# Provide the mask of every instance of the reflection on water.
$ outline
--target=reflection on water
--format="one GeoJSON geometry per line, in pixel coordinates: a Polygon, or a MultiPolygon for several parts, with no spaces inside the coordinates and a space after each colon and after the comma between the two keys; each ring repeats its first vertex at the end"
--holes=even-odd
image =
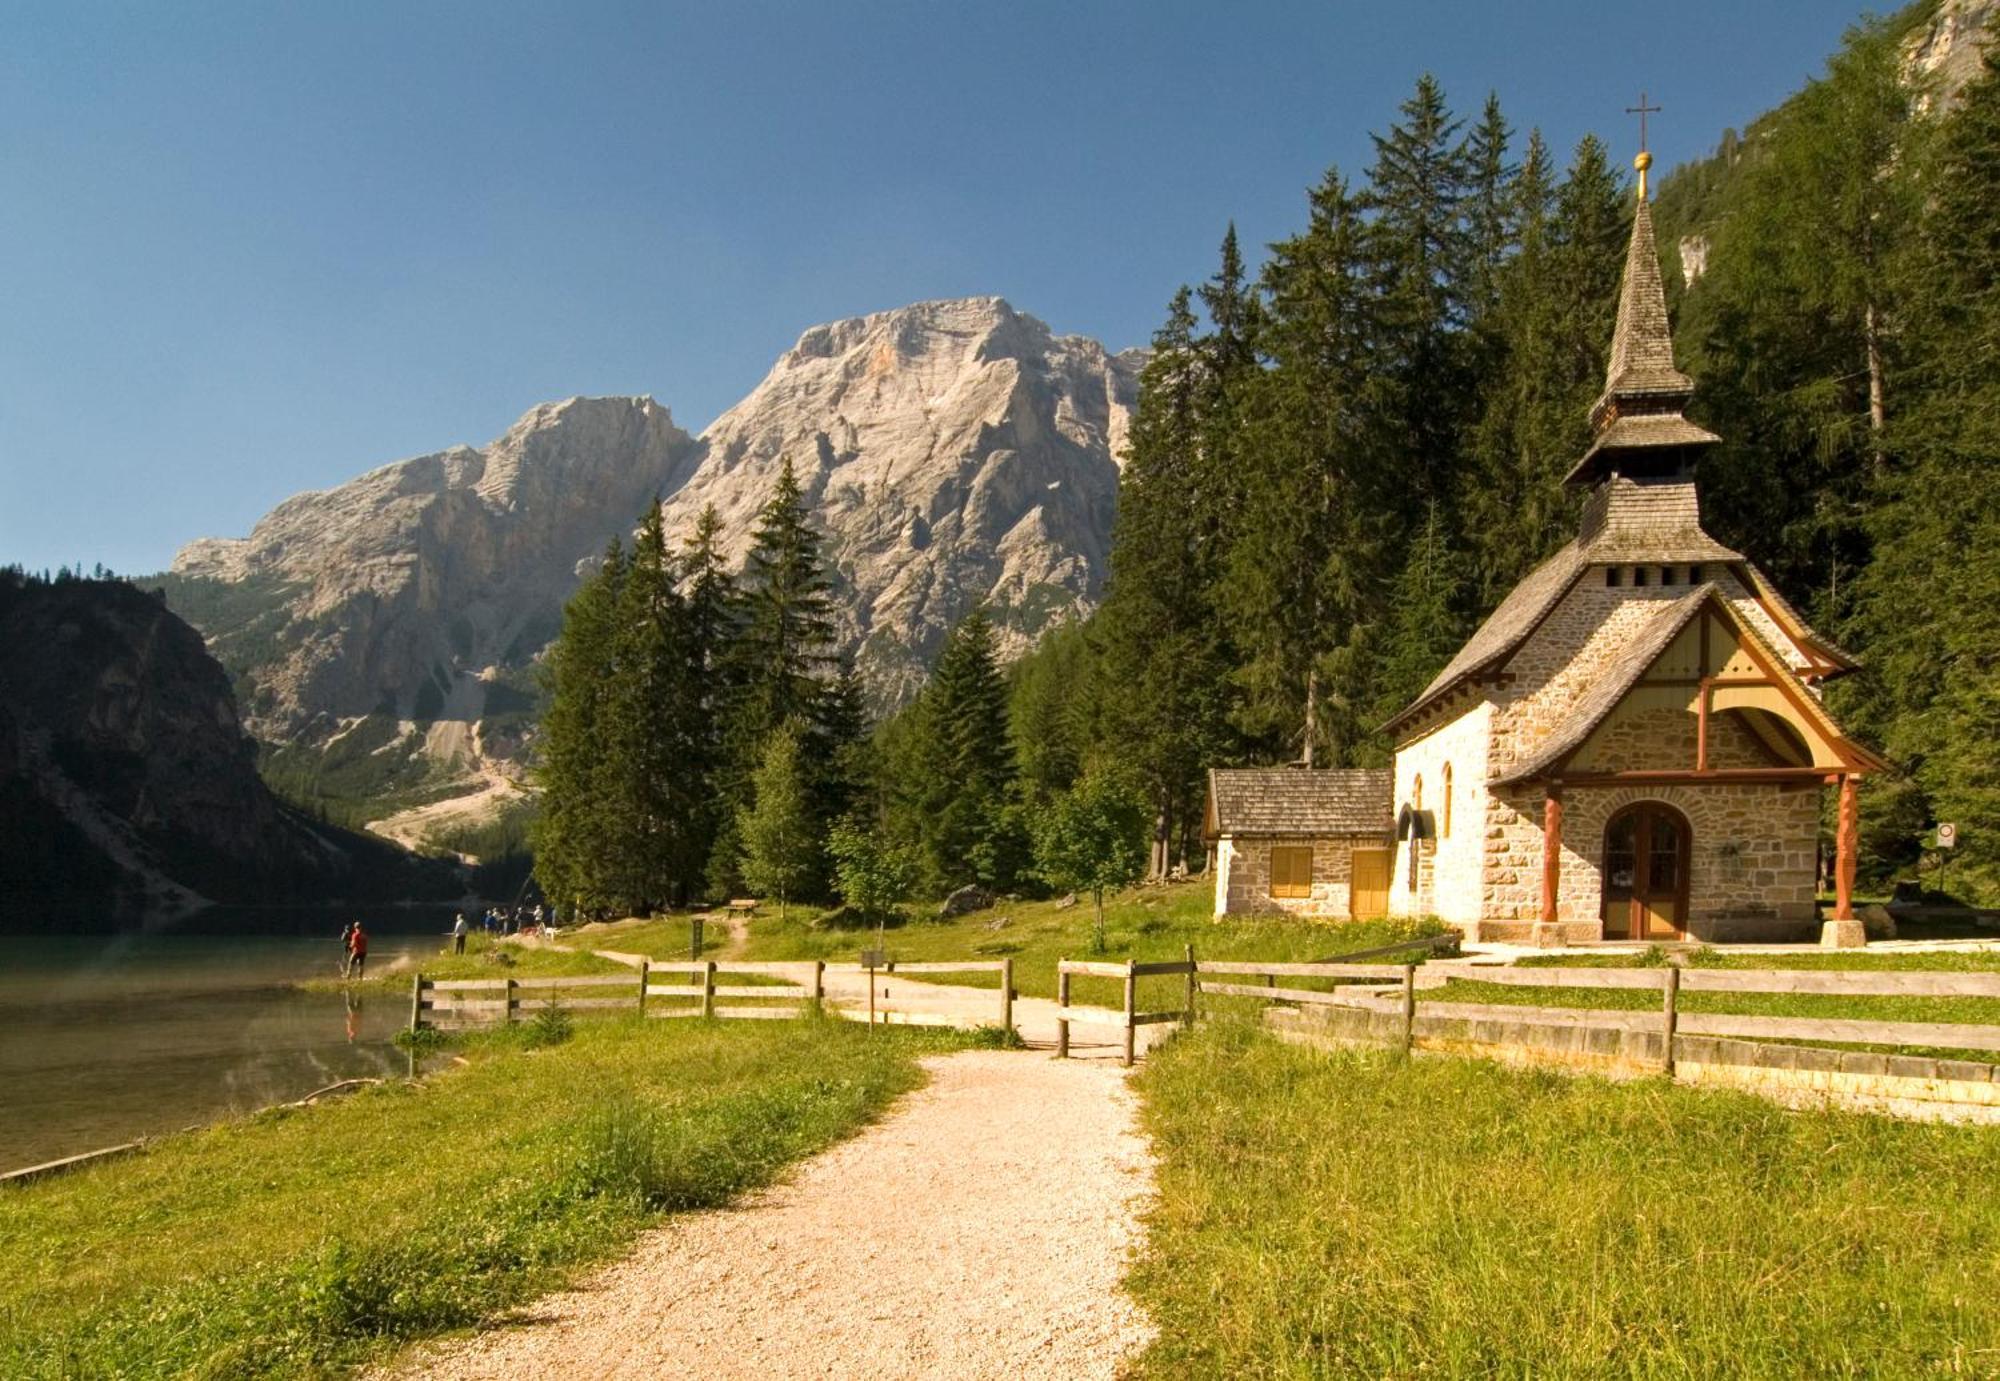
{"type": "MultiPolygon", "coordinates": [[[[393,990],[302,992],[291,986],[301,979],[336,975],[340,921],[322,915],[288,924],[295,934],[0,939],[0,1171],[183,1127],[301,1096],[344,1078],[403,1075],[407,1060],[390,1039],[408,1017],[408,997],[393,990]]],[[[421,935],[372,934],[370,973],[407,971],[440,947],[443,922],[431,916],[398,918],[421,935]]]]}

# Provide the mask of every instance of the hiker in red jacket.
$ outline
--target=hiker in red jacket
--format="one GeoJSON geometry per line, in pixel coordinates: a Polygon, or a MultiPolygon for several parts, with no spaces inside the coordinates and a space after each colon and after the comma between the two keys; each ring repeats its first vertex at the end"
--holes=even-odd
{"type": "Polygon", "coordinates": [[[363,978],[368,948],[368,936],[362,925],[357,921],[348,935],[349,976],[356,979],[363,978]]]}

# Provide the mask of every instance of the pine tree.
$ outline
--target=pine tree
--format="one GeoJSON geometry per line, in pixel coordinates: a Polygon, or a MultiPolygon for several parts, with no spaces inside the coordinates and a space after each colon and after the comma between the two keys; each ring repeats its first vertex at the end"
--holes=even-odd
{"type": "Polygon", "coordinates": [[[775,489],[762,511],[740,579],[734,652],[739,716],[753,740],[760,743],[774,729],[792,719],[811,726],[820,716],[826,683],[837,667],[830,587],[820,550],[820,541],[790,459],[784,459],[775,489]]]}
{"type": "Polygon", "coordinates": [[[543,797],[534,830],[535,876],[545,896],[558,906],[595,908],[605,900],[601,887],[612,852],[603,807],[608,734],[607,699],[616,675],[617,614],[625,572],[622,544],[613,539],[596,573],[586,580],[566,606],[561,634],[549,650],[544,675],[550,705],[542,718],[537,775],[543,797]]]}
{"type": "Polygon", "coordinates": [[[1357,203],[1332,169],[1312,193],[1307,231],[1276,245],[1264,278],[1267,295],[1265,338],[1273,363],[1247,412],[1246,499],[1218,596],[1235,634],[1236,721],[1257,756],[1298,758],[1308,764],[1347,761],[1372,727],[1362,722],[1349,650],[1368,615],[1370,592],[1380,582],[1385,552],[1374,516],[1397,505],[1397,482],[1353,404],[1366,388],[1374,323],[1367,282],[1366,233],[1357,203]]]}
{"type": "Polygon", "coordinates": [[[741,870],[744,881],[760,895],[775,895],[779,900],[781,921],[788,905],[817,875],[821,861],[823,828],[812,811],[807,774],[800,750],[801,732],[796,723],[787,723],[770,734],[764,744],[751,782],[753,802],[739,811],[737,830],[743,845],[741,870]]]}
{"type": "MultiPolygon", "coordinates": [[[[723,559],[721,521],[712,503],[703,509],[683,546],[680,563],[685,626],[684,650],[692,726],[687,773],[701,785],[701,799],[690,802],[690,849],[700,870],[715,853],[717,836],[724,830],[729,812],[722,803],[728,764],[728,718],[736,699],[731,681],[738,600],[736,583],[723,559]]],[[[712,894],[726,897],[729,888],[712,894]]]]}
{"type": "Polygon", "coordinates": [[[640,913],[686,898],[697,888],[706,852],[695,828],[708,790],[699,751],[701,692],[687,648],[686,608],[677,588],[677,564],[669,548],[658,502],[648,505],[625,576],[617,608],[618,673],[607,689],[603,803],[612,858],[605,885],[621,908],[640,913]]]}
{"type": "Polygon", "coordinates": [[[1385,431],[1384,445],[1405,457],[1413,503],[1418,507],[1444,494],[1469,400],[1468,352],[1456,329],[1467,320],[1471,258],[1461,216],[1467,183],[1464,149],[1456,140],[1461,124],[1451,116],[1438,83],[1426,73],[1400,111],[1402,118],[1386,135],[1371,135],[1376,153],[1367,194],[1377,329],[1370,398],[1376,424],[1385,431]]]}
{"type": "Polygon", "coordinates": [[[948,886],[971,881],[1002,888],[1011,886],[1024,858],[1025,840],[1017,840],[1014,818],[1009,811],[1016,764],[1008,732],[1006,687],[999,672],[991,623],[982,607],[976,607],[954,629],[933,668],[924,696],[929,703],[924,721],[935,757],[928,765],[935,786],[925,840],[935,872],[948,886]]]}
{"type": "Polygon", "coordinates": [[[1108,749],[1129,765],[1155,809],[1154,871],[1165,872],[1178,833],[1196,811],[1204,766],[1227,753],[1226,659],[1211,604],[1220,527],[1204,442],[1204,403],[1214,394],[1210,360],[1196,337],[1191,293],[1184,287],[1175,295],[1145,371],[1115,518],[1110,582],[1099,618],[1103,628],[1103,675],[1121,691],[1107,702],[1104,730],[1108,749]]]}

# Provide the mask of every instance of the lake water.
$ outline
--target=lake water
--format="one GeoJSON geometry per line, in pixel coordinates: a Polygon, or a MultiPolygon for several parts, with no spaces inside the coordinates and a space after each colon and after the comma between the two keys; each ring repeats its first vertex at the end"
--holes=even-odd
{"type": "MultiPolygon", "coordinates": [[[[38,938],[0,935],[0,1171],[194,1125],[299,1097],[347,1077],[404,1075],[408,1061],[390,1040],[408,1022],[408,993],[376,990],[354,998],[337,991],[303,992],[292,986],[301,979],[335,976],[341,916],[300,918],[295,912],[282,923],[289,935],[248,934],[38,938]]],[[[410,969],[442,945],[443,919],[405,915],[396,921],[423,934],[384,934],[371,927],[370,975],[410,969]]],[[[234,929],[255,925],[255,918],[235,917],[234,929]]]]}

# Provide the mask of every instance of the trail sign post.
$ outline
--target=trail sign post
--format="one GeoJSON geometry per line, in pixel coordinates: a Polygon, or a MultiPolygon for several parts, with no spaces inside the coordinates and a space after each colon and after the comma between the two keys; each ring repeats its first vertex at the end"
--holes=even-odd
{"type": "Polygon", "coordinates": [[[1951,849],[1955,847],[1957,832],[1956,824],[1952,822],[1939,823],[1936,833],[1937,845],[1940,849],[1951,849]]]}

